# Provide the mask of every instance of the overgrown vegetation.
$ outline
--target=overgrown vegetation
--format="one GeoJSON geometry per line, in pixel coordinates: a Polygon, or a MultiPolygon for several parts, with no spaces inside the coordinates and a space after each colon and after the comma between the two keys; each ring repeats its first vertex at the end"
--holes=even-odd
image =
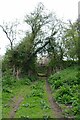
{"type": "Polygon", "coordinates": [[[44,85],[45,81],[41,81],[43,80],[40,81],[35,83],[35,84],[30,87],[31,91],[30,94],[26,95],[26,96],[20,107],[20,108],[16,114],[16,118],[17,117],[21,118],[19,117],[28,118],[26,117],[30,118],[49,118],[47,117],[51,118],[49,117],[53,118],[53,114],[51,109],[50,106],[49,102],[47,98],[47,94],[45,90],[46,88],[45,87],[45,83],[44,85]],[[23,110],[23,114],[22,112],[23,110]]]}
{"type": "Polygon", "coordinates": [[[14,81],[14,85],[13,86],[8,84],[8,82],[4,88],[3,86],[2,100],[2,109],[3,113],[2,111],[2,117],[5,118],[9,118],[10,116],[9,117],[11,110],[12,112],[13,106],[14,104],[19,97],[21,96],[25,97],[24,96],[29,93],[29,89],[28,85],[31,84],[30,80],[26,78],[27,79],[23,79],[19,81],[14,81]],[[15,100],[13,99],[16,98],[15,100]]]}
{"type": "Polygon", "coordinates": [[[17,110],[15,116],[13,117],[18,118],[49,118],[47,117],[51,118],[49,117],[53,118],[53,113],[49,103],[46,90],[45,81],[41,80],[42,81],[37,81],[34,83],[29,82],[29,80],[28,78],[25,82],[25,78],[24,80],[18,82],[14,85],[15,86],[8,89],[10,90],[3,91],[3,118],[9,118],[10,116],[10,112],[14,109],[11,107],[15,104],[13,103],[17,101],[16,100],[14,101],[13,102],[14,96],[18,99],[19,96],[23,96],[24,98],[24,99],[17,110]],[[25,83],[27,82],[28,84],[25,83]]]}
{"type": "Polygon", "coordinates": [[[79,115],[80,111],[80,96],[79,98],[80,94],[79,92],[80,90],[80,83],[79,76],[80,76],[78,72],[78,67],[73,66],[75,67],[70,67],[62,71],[57,72],[59,73],[55,73],[55,74],[50,76],[48,81],[49,81],[50,84],[53,92],[53,96],[55,99],[61,106],[65,115],[65,116],[69,117],[70,115],[71,117],[75,116],[77,117],[79,115]]]}
{"type": "MultiPolygon", "coordinates": [[[[7,69],[11,70],[12,75],[18,79],[26,74],[29,76],[36,76],[37,68],[37,62],[38,56],[42,56],[40,57],[46,56],[49,62],[49,69],[50,67],[51,71],[55,71],[57,69],[63,69],[64,58],[70,62],[69,64],[76,61],[76,63],[79,59],[79,51],[78,40],[79,38],[77,30],[78,26],[78,22],[72,23],[71,24],[71,20],[69,23],[65,23],[59,19],[57,17],[54,13],[50,13],[49,11],[46,11],[44,6],[41,2],[35,9],[33,12],[28,15],[25,16],[24,22],[26,23],[26,27],[28,26],[30,27],[28,31],[27,29],[25,36],[18,44],[14,45],[14,40],[18,39],[14,37],[16,37],[16,31],[14,31],[14,27],[17,27],[18,23],[12,23],[12,25],[10,24],[0,25],[10,42],[10,45],[11,47],[7,49],[7,50],[2,63],[3,63],[3,72],[9,70],[7,69]]],[[[46,61],[45,62],[46,64],[46,61]]]]}

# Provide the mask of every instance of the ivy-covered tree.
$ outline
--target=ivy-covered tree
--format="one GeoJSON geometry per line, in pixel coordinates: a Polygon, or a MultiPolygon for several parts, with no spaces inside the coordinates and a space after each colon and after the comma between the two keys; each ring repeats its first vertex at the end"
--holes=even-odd
{"type": "MultiPolygon", "coordinates": [[[[63,48],[61,44],[60,45],[61,37],[61,36],[63,32],[62,28],[62,24],[60,20],[59,21],[55,15],[55,14],[50,13],[46,12],[45,11],[43,4],[39,3],[37,7],[33,12],[25,16],[25,19],[26,27],[29,26],[29,30],[27,31],[25,36],[22,40],[18,45],[14,46],[11,47],[11,50],[8,50],[5,55],[4,62],[6,62],[8,66],[9,64],[9,69],[13,69],[13,76],[17,76],[15,77],[19,78],[20,73],[26,73],[26,74],[31,76],[36,70],[36,64],[37,54],[44,54],[46,53],[49,58],[50,59],[55,63],[57,63],[53,65],[53,66],[59,63],[59,59],[61,61],[63,58],[63,48]]],[[[12,41],[14,40],[12,39],[11,39],[12,41]]]]}

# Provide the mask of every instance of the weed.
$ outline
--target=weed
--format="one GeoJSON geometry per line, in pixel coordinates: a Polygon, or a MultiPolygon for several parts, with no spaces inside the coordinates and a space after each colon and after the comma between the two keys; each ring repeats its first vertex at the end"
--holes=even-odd
{"type": "Polygon", "coordinates": [[[56,99],[58,103],[66,105],[71,105],[72,107],[71,109],[67,109],[67,106],[65,112],[65,113],[70,115],[71,113],[74,117],[74,115],[77,116],[79,114],[80,110],[80,104],[79,106],[80,100],[79,102],[80,97],[78,96],[80,96],[79,91],[80,87],[79,82],[80,84],[80,75],[78,71],[77,72],[77,67],[70,67],[68,68],[63,70],[58,73],[54,73],[56,74],[50,76],[48,80],[51,86],[52,90],[53,93],[54,91],[54,94],[53,94],[55,101],[56,99]]]}

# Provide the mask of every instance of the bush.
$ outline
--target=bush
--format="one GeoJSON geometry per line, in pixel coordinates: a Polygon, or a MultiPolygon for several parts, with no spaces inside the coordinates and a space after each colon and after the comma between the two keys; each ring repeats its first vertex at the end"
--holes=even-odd
{"type": "Polygon", "coordinates": [[[72,103],[71,98],[72,96],[65,94],[64,94],[61,99],[61,103],[67,104],[71,104],[72,103]]]}
{"type": "Polygon", "coordinates": [[[54,85],[53,83],[55,89],[57,89],[64,84],[62,82],[61,80],[54,81],[54,85]]]}
{"type": "Polygon", "coordinates": [[[51,84],[55,84],[53,83],[57,80],[60,80],[61,78],[60,73],[52,75],[51,75],[48,80],[48,82],[51,84]]]}
{"type": "Polygon", "coordinates": [[[18,82],[23,85],[30,85],[31,84],[31,80],[27,77],[24,78],[19,80],[18,82]]]}
{"type": "Polygon", "coordinates": [[[13,77],[9,74],[8,73],[6,74],[2,77],[2,86],[9,86],[9,87],[13,85],[16,81],[14,77],[13,77]]]}
{"type": "Polygon", "coordinates": [[[4,75],[6,76],[2,77],[2,90],[5,92],[11,93],[12,91],[9,89],[13,88],[11,87],[15,85],[16,81],[13,77],[9,75],[4,75]]]}
{"type": "Polygon", "coordinates": [[[64,83],[68,83],[66,84],[70,85],[78,84],[78,82],[77,78],[72,76],[73,77],[69,77],[66,79],[64,79],[64,83]]]}
{"type": "Polygon", "coordinates": [[[29,78],[31,82],[38,80],[37,79],[37,77],[35,76],[30,76],[27,78],[29,78]]]}
{"type": "Polygon", "coordinates": [[[28,77],[26,77],[22,79],[17,80],[17,79],[10,74],[10,71],[6,71],[8,72],[5,72],[3,77],[2,78],[2,87],[4,92],[12,93],[11,92],[11,88],[17,85],[30,85],[31,81],[28,77]]]}
{"type": "MultiPolygon", "coordinates": [[[[64,87],[66,86],[62,86],[55,92],[55,96],[54,96],[57,101],[61,103],[69,103],[69,101],[72,96],[71,95],[70,88],[68,86],[64,87]],[[68,99],[67,97],[68,95],[68,99]]],[[[70,102],[71,102],[71,101],[70,100],[70,102]]]]}

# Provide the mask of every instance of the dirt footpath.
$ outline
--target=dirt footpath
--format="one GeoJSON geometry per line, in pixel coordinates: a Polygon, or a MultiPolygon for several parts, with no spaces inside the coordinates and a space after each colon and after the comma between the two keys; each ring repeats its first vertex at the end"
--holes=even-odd
{"type": "Polygon", "coordinates": [[[58,118],[64,118],[63,113],[62,115],[62,110],[61,109],[52,96],[51,91],[50,85],[49,84],[46,78],[46,88],[48,96],[49,101],[51,105],[52,111],[53,109],[53,113],[55,116],[53,117],[58,118]]]}
{"type": "Polygon", "coordinates": [[[23,101],[23,97],[19,96],[18,98],[14,97],[12,100],[11,107],[12,107],[12,111],[10,113],[9,118],[14,118],[15,116],[15,114],[19,107],[21,102],[23,101]]]}

